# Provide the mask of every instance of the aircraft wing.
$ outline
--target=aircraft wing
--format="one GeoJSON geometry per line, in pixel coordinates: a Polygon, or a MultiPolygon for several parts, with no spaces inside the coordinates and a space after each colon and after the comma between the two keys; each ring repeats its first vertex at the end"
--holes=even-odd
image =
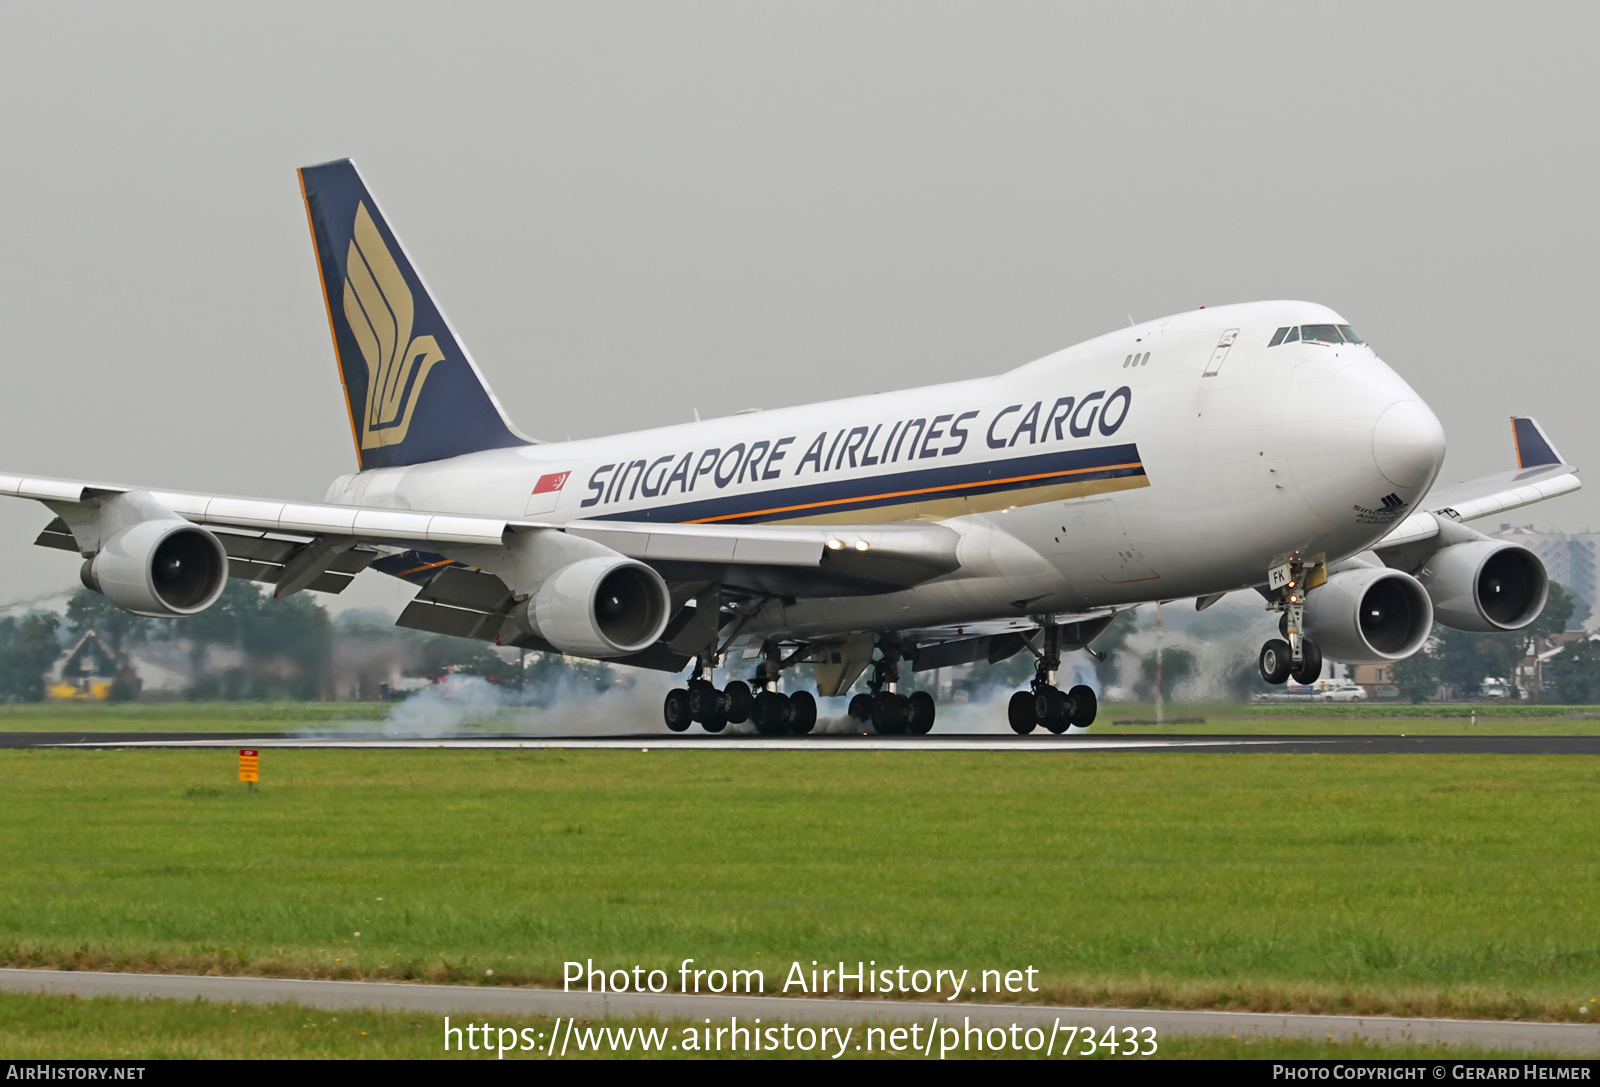
{"type": "Polygon", "coordinates": [[[1535,419],[1513,416],[1513,432],[1519,468],[1431,491],[1422,502],[1418,511],[1407,517],[1372,548],[1381,551],[1431,538],[1439,533],[1439,517],[1461,522],[1501,513],[1579,490],[1581,485],[1576,468],[1564,462],[1535,419]]]}
{"type": "MultiPolygon", "coordinates": [[[[577,520],[565,522],[477,517],[448,513],[303,503],[162,491],[146,491],[159,506],[213,531],[230,555],[230,575],[274,583],[280,597],[305,588],[338,592],[361,570],[383,558],[377,569],[426,585],[448,569],[465,567],[435,552],[452,545],[509,546],[520,532],[559,531],[581,536],[657,567],[669,579],[747,583],[751,590],[806,595],[883,591],[907,587],[957,569],[957,534],[944,526],[926,523],[816,526],[690,525],[577,520]]],[[[35,541],[44,546],[84,552],[71,527],[72,514],[106,498],[140,489],[122,485],[0,475],[0,495],[39,500],[59,515],[35,541]]],[[[470,601],[484,602],[486,592],[467,592],[470,601]]]]}

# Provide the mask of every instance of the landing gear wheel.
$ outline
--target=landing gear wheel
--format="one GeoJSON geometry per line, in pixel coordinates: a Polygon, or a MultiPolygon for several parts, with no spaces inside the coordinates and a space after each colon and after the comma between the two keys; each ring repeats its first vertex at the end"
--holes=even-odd
{"type": "Polygon", "coordinates": [[[813,730],[817,717],[817,707],[815,697],[808,691],[799,691],[789,697],[791,713],[790,718],[790,732],[795,735],[807,735],[813,730]]]}
{"type": "Polygon", "coordinates": [[[1281,685],[1289,678],[1291,666],[1291,651],[1287,642],[1281,639],[1271,639],[1264,644],[1259,655],[1258,664],[1261,677],[1266,683],[1273,685],[1281,685]]]}
{"type": "Polygon", "coordinates": [[[872,713],[872,695],[861,693],[854,696],[849,703],[847,714],[859,724],[865,724],[871,721],[872,713]]]}
{"type": "Polygon", "coordinates": [[[735,680],[729,683],[724,690],[723,701],[725,708],[725,716],[730,723],[738,724],[747,721],[754,704],[754,697],[749,686],[742,681],[735,680]]]}
{"type": "Polygon", "coordinates": [[[1046,685],[1039,688],[1034,695],[1034,714],[1038,721],[1054,734],[1059,734],[1067,730],[1069,718],[1074,709],[1067,697],[1055,687],[1046,685]]]}
{"type": "Polygon", "coordinates": [[[1008,705],[1008,720],[1013,731],[1021,735],[1030,734],[1038,724],[1034,709],[1034,694],[1029,691],[1018,691],[1013,694],[1008,705]]]}
{"type": "Polygon", "coordinates": [[[1300,665],[1291,669],[1291,675],[1297,684],[1308,685],[1314,683],[1321,678],[1323,659],[1320,649],[1309,639],[1302,637],[1302,661],[1300,665]]]}
{"type": "Polygon", "coordinates": [[[682,732],[687,730],[692,722],[689,703],[689,692],[682,687],[668,691],[663,706],[663,715],[666,726],[673,732],[682,732]]]}
{"type": "Polygon", "coordinates": [[[700,722],[706,732],[715,734],[723,731],[727,723],[726,718],[719,712],[707,719],[700,722]]]}
{"type": "Polygon", "coordinates": [[[782,734],[788,732],[789,701],[785,696],[776,692],[763,691],[755,696],[750,719],[760,734],[767,735],[782,734]]]}
{"type": "Polygon", "coordinates": [[[1074,712],[1068,719],[1069,726],[1087,728],[1093,723],[1097,715],[1097,697],[1092,689],[1086,685],[1080,684],[1069,689],[1067,697],[1074,705],[1074,712]]]}
{"type": "Polygon", "coordinates": [[[721,715],[721,696],[712,683],[703,679],[694,679],[689,682],[687,692],[691,717],[695,721],[703,724],[721,715]]]}
{"type": "Polygon", "coordinates": [[[931,695],[924,691],[916,691],[909,696],[908,703],[909,708],[907,726],[910,733],[917,735],[925,735],[932,729],[936,714],[936,707],[931,695]]]}
{"type": "Polygon", "coordinates": [[[882,735],[900,734],[906,731],[908,712],[908,703],[905,697],[889,691],[881,691],[872,696],[872,722],[876,731],[882,735]]]}

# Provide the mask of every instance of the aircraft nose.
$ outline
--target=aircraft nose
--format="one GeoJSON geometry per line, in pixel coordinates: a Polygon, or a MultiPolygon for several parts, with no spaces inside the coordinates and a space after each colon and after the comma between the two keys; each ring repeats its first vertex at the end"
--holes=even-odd
{"type": "Polygon", "coordinates": [[[1392,404],[1379,416],[1372,433],[1372,454],[1378,469],[1387,481],[1406,489],[1422,487],[1431,482],[1441,466],[1445,451],[1445,435],[1441,424],[1433,412],[1419,400],[1407,399],[1392,404]]]}

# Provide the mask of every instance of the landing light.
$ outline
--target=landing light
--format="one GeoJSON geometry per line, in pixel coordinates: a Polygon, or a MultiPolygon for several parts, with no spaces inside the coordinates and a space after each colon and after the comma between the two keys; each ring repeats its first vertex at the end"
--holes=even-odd
{"type": "Polygon", "coordinates": [[[865,540],[857,540],[854,546],[856,550],[863,552],[869,550],[870,544],[865,540]]]}
{"type": "Polygon", "coordinates": [[[841,550],[844,546],[842,541],[838,539],[829,539],[826,544],[826,547],[831,550],[841,550]]]}

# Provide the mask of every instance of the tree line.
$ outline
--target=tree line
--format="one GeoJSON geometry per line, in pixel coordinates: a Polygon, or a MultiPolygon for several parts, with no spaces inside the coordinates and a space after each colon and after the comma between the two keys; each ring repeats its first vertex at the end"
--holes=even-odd
{"type": "MultiPolygon", "coordinates": [[[[99,594],[81,589],[68,600],[64,615],[47,612],[0,618],[0,702],[37,702],[45,697],[46,678],[55,664],[84,634],[93,631],[121,665],[110,690],[113,700],[137,699],[141,689],[129,656],[138,646],[154,642],[171,643],[187,661],[191,682],[184,697],[197,700],[322,700],[334,697],[339,643],[364,642],[385,674],[396,661],[405,675],[434,679],[449,673],[478,675],[504,685],[540,688],[563,676],[602,686],[611,682],[611,670],[600,666],[572,666],[555,654],[527,654],[526,660],[505,660],[484,642],[393,627],[385,619],[349,613],[337,620],[308,593],[276,600],[250,582],[232,578],[217,602],[203,613],[182,619],[150,619],[127,614],[99,594]]],[[[368,685],[364,697],[379,697],[376,683],[368,685]]]]}

